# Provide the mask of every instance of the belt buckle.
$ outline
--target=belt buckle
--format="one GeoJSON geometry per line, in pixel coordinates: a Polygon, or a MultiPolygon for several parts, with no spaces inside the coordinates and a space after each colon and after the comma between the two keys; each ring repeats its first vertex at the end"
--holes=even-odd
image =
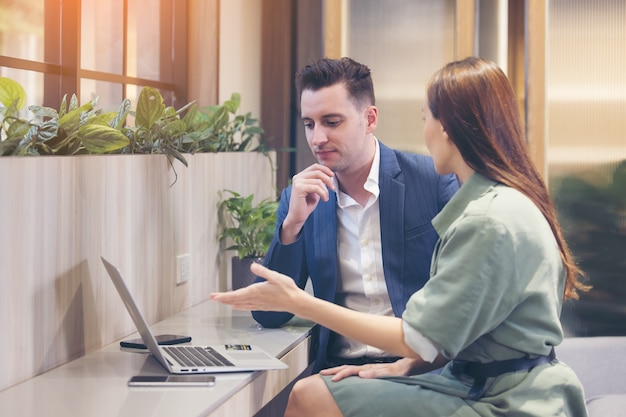
{"type": "Polygon", "coordinates": [[[466,367],[467,363],[466,361],[454,360],[453,360],[451,365],[451,369],[450,370],[453,375],[458,377],[460,374],[464,374],[465,372],[466,367]]]}

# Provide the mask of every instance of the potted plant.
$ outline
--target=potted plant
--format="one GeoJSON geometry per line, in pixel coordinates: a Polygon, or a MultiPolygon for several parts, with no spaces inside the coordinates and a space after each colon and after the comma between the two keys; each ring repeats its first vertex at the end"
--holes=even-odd
{"type": "Polygon", "coordinates": [[[237,255],[232,257],[231,261],[232,269],[232,288],[236,289],[244,287],[252,283],[255,277],[249,270],[250,264],[255,261],[260,262],[269,248],[274,233],[278,203],[268,198],[261,201],[257,204],[253,203],[254,195],[243,196],[236,192],[229,190],[223,190],[231,196],[226,198],[220,191],[220,200],[218,204],[218,216],[220,228],[218,239],[221,244],[232,243],[223,250],[237,250],[237,255]]]}

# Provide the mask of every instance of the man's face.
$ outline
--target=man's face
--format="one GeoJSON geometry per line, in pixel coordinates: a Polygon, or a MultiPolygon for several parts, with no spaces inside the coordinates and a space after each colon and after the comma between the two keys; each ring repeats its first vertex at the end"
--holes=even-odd
{"type": "Polygon", "coordinates": [[[358,106],[350,100],[344,84],[340,83],[317,90],[304,90],[301,95],[301,114],[307,141],[318,162],[330,168],[335,172],[349,172],[360,167],[370,156],[368,151],[373,145],[373,135],[377,122],[377,109],[373,106],[358,106]]]}

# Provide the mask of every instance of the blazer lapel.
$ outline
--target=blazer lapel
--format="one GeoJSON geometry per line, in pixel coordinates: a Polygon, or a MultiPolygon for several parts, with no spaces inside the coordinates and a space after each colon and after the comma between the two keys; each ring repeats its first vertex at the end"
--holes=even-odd
{"type": "MultiPolygon", "coordinates": [[[[395,153],[384,145],[380,144],[381,150],[380,172],[379,176],[380,192],[379,205],[380,213],[382,253],[385,277],[402,277],[404,272],[404,208],[405,184],[399,180],[401,171],[395,153]]],[[[402,297],[401,281],[385,278],[395,315],[400,315],[401,311],[395,311],[397,303],[392,302],[395,297],[402,297]]]]}
{"type": "Polygon", "coordinates": [[[322,280],[320,290],[324,294],[318,294],[318,296],[331,301],[334,299],[338,269],[338,264],[337,255],[338,251],[337,244],[337,225],[336,202],[336,192],[329,191],[329,201],[326,202],[320,201],[318,208],[314,212],[314,226],[313,233],[318,238],[312,239],[315,245],[315,265],[310,267],[318,269],[318,275],[322,280]]]}

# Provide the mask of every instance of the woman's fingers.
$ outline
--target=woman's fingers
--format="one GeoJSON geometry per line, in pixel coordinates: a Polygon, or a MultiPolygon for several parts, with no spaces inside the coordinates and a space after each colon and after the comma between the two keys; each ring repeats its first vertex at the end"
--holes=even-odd
{"type": "Polygon", "coordinates": [[[293,280],[287,276],[267,268],[257,263],[253,263],[250,268],[253,273],[258,276],[265,279],[265,282],[254,283],[244,288],[228,292],[215,292],[210,295],[210,299],[222,303],[231,305],[234,309],[247,310],[280,311],[291,311],[290,300],[295,291],[301,291],[295,284],[293,280]]]}

